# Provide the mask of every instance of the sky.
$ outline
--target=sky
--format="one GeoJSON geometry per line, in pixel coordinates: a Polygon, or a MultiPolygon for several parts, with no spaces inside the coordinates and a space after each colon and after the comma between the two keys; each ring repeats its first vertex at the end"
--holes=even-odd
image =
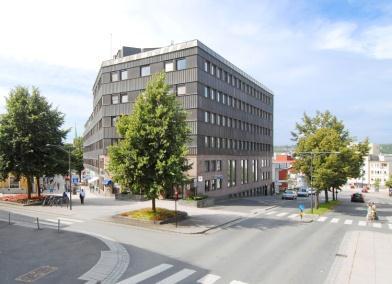
{"type": "Polygon", "coordinates": [[[0,1],[0,114],[5,111],[6,98],[10,90],[16,86],[38,87],[43,95],[56,107],[65,114],[65,128],[72,128],[68,139],[74,137],[75,129],[80,136],[84,130],[84,125],[92,110],[92,87],[102,61],[111,58],[121,46],[156,47],[197,39],[274,91],[274,145],[293,144],[290,133],[305,113],[312,115],[317,111],[329,110],[341,120],[358,141],[368,137],[373,143],[392,143],[392,1],[332,0],[310,0],[234,1],[180,0],[80,1],[24,1],[0,1]]]}

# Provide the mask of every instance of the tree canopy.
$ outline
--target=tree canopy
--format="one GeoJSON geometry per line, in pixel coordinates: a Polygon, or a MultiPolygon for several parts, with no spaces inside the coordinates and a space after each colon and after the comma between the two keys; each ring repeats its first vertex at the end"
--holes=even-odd
{"type": "Polygon", "coordinates": [[[73,141],[73,143],[71,153],[71,168],[76,171],[77,171],[79,175],[79,180],[81,177],[81,173],[84,168],[83,161],[83,138],[81,137],[75,137],[73,141]]]}
{"type": "Polygon", "coordinates": [[[187,163],[186,155],[188,150],[186,144],[189,138],[189,130],[186,123],[186,113],[180,106],[175,96],[165,82],[165,75],[161,73],[154,76],[149,82],[144,92],[138,96],[131,115],[123,115],[116,121],[116,129],[122,138],[118,143],[109,147],[109,169],[113,176],[114,181],[118,182],[123,188],[129,188],[132,192],[145,194],[152,199],[152,208],[155,213],[155,200],[160,192],[168,191],[174,185],[183,183],[186,179],[185,173],[190,167],[187,163]]]}
{"type": "Polygon", "coordinates": [[[66,172],[65,162],[58,150],[45,146],[48,144],[61,145],[68,131],[60,129],[64,122],[64,115],[50,104],[46,101],[45,97],[41,96],[38,88],[32,88],[31,94],[27,88],[19,86],[10,91],[8,98],[6,100],[6,113],[0,116],[0,178],[5,180],[11,172],[18,179],[23,176],[27,179],[29,199],[31,195],[33,178],[41,176],[45,174],[53,174],[66,172]]]}
{"type": "Polygon", "coordinates": [[[333,198],[335,198],[335,190],[346,183],[348,177],[355,178],[360,177],[361,173],[360,171],[363,164],[363,156],[367,155],[368,151],[368,144],[367,140],[359,143],[355,143],[349,132],[344,126],[343,122],[339,120],[328,111],[324,112],[317,112],[315,117],[311,117],[306,114],[302,117],[302,122],[296,124],[296,129],[292,133],[293,139],[296,143],[295,152],[297,156],[294,166],[296,170],[305,174],[310,181],[312,176],[312,186],[317,190],[317,197],[320,190],[325,190],[326,196],[326,201],[328,201],[328,194],[327,190],[333,190],[333,198]]]}

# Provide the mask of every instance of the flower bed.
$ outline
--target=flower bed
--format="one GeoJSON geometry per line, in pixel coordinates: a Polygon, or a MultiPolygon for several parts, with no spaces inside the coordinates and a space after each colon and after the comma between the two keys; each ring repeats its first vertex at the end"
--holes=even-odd
{"type": "MultiPolygon", "coordinates": [[[[156,208],[156,213],[152,212],[151,208],[145,208],[141,209],[132,211],[124,212],[118,215],[115,215],[114,218],[121,219],[126,223],[133,224],[149,223],[152,224],[164,224],[171,223],[175,222],[176,218],[176,211],[170,210],[163,208],[156,208]]],[[[177,220],[179,221],[185,219],[187,216],[186,212],[177,211],[177,220]]]]}
{"type": "Polygon", "coordinates": [[[27,194],[13,194],[9,195],[5,195],[1,197],[0,198],[1,201],[13,202],[16,203],[23,204],[40,203],[46,197],[42,196],[31,196],[31,198],[29,199],[27,198],[27,194]]]}

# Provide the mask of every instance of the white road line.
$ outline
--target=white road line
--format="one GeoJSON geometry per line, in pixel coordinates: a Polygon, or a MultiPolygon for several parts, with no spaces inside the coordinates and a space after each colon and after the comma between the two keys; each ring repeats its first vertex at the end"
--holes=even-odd
{"type": "Polygon", "coordinates": [[[206,284],[212,284],[214,283],[221,278],[220,276],[211,274],[208,274],[206,275],[202,278],[197,281],[197,283],[206,284]]]}
{"type": "Polygon", "coordinates": [[[48,222],[39,220],[39,224],[41,225],[41,224],[45,225],[52,226],[56,227],[57,225],[57,223],[48,222]]]}
{"type": "Polygon", "coordinates": [[[298,214],[292,214],[287,217],[289,218],[294,218],[298,216],[298,214]]]}
{"type": "Polygon", "coordinates": [[[353,222],[353,220],[348,220],[350,219],[346,220],[345,220],[344,224],[349,225],[351,225],[353,222]]]}
{"type": "Polygon", "coordinates": [[[392,224],[388,224],[390,230],[391,229],[392,231],[392,224]]]}
{"type": "Polygon", "coordinates": [[[334,218],[329,222],[332,223],[338,223],[339,222],[339,218],[334,218]]]}
{"type": "Polygon", "coordinates": [[[327,218],[327,217],[320,217],[316,220],[319,222],[323,222],[328,219],[327,218]]]}
{"type": "MultiPolygon", "coordinates": [[[[60,220],[60,224],[70,225],[74,223],[66,221],[65,221],[61,219],[60,220]]],[[[47,221],[53,222],[57,224],[58,222],[58,220],[54,219],[44,219],[47,221]]]]}
{"type": "Polygon", "coordinates": [[[126,279],[122,281],[117,283],[118,284],[134,284],[139,283],[162,272],[167,270],[172,267],[173,267],[173,265],[164,263],[145,271],[126,279]]]}
{"type": "Polygon", "coordinates": [[[246,283],[241,281],[235,280],[233,281],[231,281],[230,284],[248,284],[246,283]]]}
{"type": "Polygon", "coordinates": [[[382,224],[380,223],[373,223],[373,227],[376,228],[382,228],[382,224]]]}
{"type": "Polygon", "coordinates": [[[82,223],[85,221],[77,219],[65,218],[61,217],[59,218],[58,219],[71,222],[82,223]]]}
{"type": "Polygon", "coordinates": [[[159,284],[174,284],[179,282],[186,278],[197,271],[189,269],[188,269],[182,269],[182,270],[162,280],[156,283],[159,284]]]}
{"type": "Polygon", "coordinates": [[[280,217],[284,216],[288,214],[287,212],[283,212],[276,215],[276,216],[280,217]]]}
{"type": "Polygon", "coordinates": [[[271,215],[277,213],[277,211],[269,211],[271,212],[267,212],[266,215],[271,215]]]}
{"type": "Polygon", "coordinates": [[[359,221],[358,224],[358,226],[366,226],[367,224],[367,222],[365,221],[359,221]]]}

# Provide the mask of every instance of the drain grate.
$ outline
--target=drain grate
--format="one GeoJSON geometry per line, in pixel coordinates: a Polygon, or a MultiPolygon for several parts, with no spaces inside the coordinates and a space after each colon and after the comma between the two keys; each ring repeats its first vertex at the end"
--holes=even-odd
{"type": "Polygon", "coordinates": [[[335,256],[340,257],[347,257],[347,255],[338,253],[336,253],[335,256]]]}

